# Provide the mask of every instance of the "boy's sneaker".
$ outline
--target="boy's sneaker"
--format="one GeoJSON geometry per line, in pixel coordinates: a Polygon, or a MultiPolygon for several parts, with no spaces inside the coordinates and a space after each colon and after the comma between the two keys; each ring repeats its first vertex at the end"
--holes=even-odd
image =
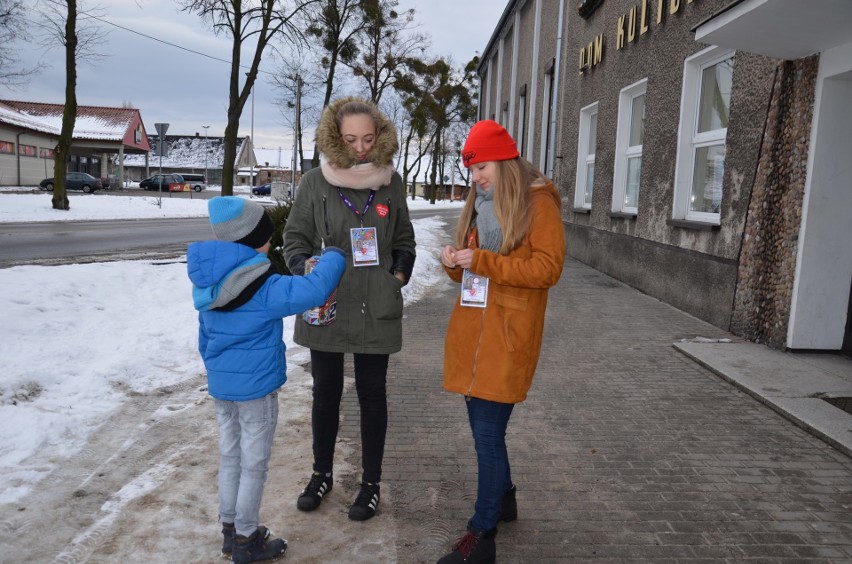
{"type": "Polygon", "coordinates": [[[364,521],[370,519],[375,515],[380,499],[380,488],[379,484],[374,484],[362,481],[359,493],[349,510],[348,515],[350,519],[358,521],[364,521]]]}
{"type": "Polygon", "coordinates": [[[224,523],[223,521],[222,526],[223,541],[222,550],[222,557],[225,558],[230,559],[232,554],[234,537],[235,537],[235,527],[233,523],[224,523]]]}
{"type": "Polygon", "coordinates": [[[266,527],[260,526],[253,534],[248,537],[240,535],[235,535],[233,543],[232,561],[236,564],[244,564],[264,562],[271,562],[282,558],[287,548],[287,541],[283,539],[270,539],[270,532],[266,527]]]}
{"type": "Polygon", "coordinates": [[[312,511],[318,508],[322,500],[324,495],[331,491],[333,487],[333,475],[326,476],[324,473],[314,472],[307,486],[299,496],[297,503],[297,508],[302,511],[312,511]]]}

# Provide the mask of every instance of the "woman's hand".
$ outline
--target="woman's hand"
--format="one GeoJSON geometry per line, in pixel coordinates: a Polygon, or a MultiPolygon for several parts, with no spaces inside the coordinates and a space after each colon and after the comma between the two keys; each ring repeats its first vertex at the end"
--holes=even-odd
{"type": "Polygon", "coordinates": [[[441,256],[441,260],[443,265],[449,268],[454,268],[458,267],[467,268],[471,268],[474,251],[470,249],[462,249],[458,250],[451,246],[445,246],[442,251],[441,256]]]}
{"type": "Polygon", "coordinates": [[[454,258],[456,250],[454,247],[448,245],[443,247],[441,255],[441,261],[444,266],[452,269],[456,268],[455,258],[454,258]]]}
{"type": "Polygon", "coordinates": [[[474,250],[465,248],[465,249],[456,250],[452,255],[452,258],[455,264],[460,267],[466,269],[470,269],[472,265],[474,254],[474,250]]]}

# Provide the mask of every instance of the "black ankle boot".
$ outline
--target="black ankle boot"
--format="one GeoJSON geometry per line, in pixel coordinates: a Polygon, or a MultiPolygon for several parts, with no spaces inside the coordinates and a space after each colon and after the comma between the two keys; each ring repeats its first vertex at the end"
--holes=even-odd
{"type": "Polygon", "coordinates": [[[495,538],[497,531],[496,527],[490,530],[482,530],[468,525],[468,531],[452,546],[452,552],[439,559],[438,564],[494,564],[496,560],[496,549],[495,538]]]}
{"type": "Polygon", "coordinates": [[[235,535],[235,527],[233,523],[224,523],[223,521],[222,526],[223,543],[222,548],[222,556],[230,559],[232,554],[234,537],[235,535]]]}
{"type": "Polygon", "coordinates": [[[236,564],[247,564],[257,562],[270,562],[282,558],[287,548],[287,541],[283,539],[270,539],[271,535],[266,527],[261,526],[252,534],[248,538],[238,534],[234,537],[232,557],[232,561],[236,564]]]}
{"type": "Polygon", "coordinates": [[[513,485],[510,490],[508,490],[503,494],[501,502],[501,509],[500,520],[504,522],[516,521],[518,515],[516,497],[516,487],[513,485]]]}

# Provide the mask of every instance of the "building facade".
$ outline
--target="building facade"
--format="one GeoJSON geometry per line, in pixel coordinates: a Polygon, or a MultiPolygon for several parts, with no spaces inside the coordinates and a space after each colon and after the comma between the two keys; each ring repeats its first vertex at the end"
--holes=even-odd
{"type": "MultiPolygon", "coordinates": [[[[41,180],[54,176],[54,151],[60,135],[64,105],[10,100],[0,100],[0,186],[37,186],[41,180]]],[[[120,163],[128,156],[136,154],[147,154],[149,147],[140,113],[138,109],[88,106],[79,106],[73,134],[71,150],[67,171],[72,172],[85,172],[100,178],[108,179],[121,171],[120,163]]]]}
{"type": "Polygon", "coordinates": [[[778,348],[852,351],[850,296],[852,282],[852,187],[842,168],[851,166],[852,127],[842,100],[852,100],[852,2],[828,0],[818,7],[793,0],[586,0],[581,2],[510,0],[480,62],[480,117],[497,119],[515,136],[523,155],[554,179],[561,193],[569,255],[672,305],[746,338],[778,348]]]}
{"type": "MultiPolygon", "coordinates": [[[[190,173],[205,174],[208,185],[221,185],[224,155],[224,138],[218,136],[212,137],[196,135],[165,135],[167,149],[161,160],[159,153],[159,137],[155,135],[147,136],[152,152],[127,157],[124,163],[127,179],[134,181],[140,181],[162,170],[166,173],[190,173]]],[[[234,185],[249,185],[248,177],[239,173],[241,168],[249,169],[258,167],[250,137],[238,137],[235,165],[234,185]]]]}

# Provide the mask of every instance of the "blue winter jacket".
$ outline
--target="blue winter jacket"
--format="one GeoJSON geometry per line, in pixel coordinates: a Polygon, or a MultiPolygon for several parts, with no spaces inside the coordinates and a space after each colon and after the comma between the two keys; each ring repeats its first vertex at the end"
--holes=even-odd
{"type": "Polygon", "coordinates": [[[338,249],[328,249],[315,268],[307,276],[286,276],[275,273],[267,256],[239,243],[213,240],[189,244],[187,254],[188,275],[193,285],[194,308],[199,311],[199,350],[207,370],[209,394],[218,399],[233,401],[246,401],[263,397],[281,387],[286,380],[286,365],[282,318],[323,304],[337,286],[345,268],[345,258],[338,249]]]}

